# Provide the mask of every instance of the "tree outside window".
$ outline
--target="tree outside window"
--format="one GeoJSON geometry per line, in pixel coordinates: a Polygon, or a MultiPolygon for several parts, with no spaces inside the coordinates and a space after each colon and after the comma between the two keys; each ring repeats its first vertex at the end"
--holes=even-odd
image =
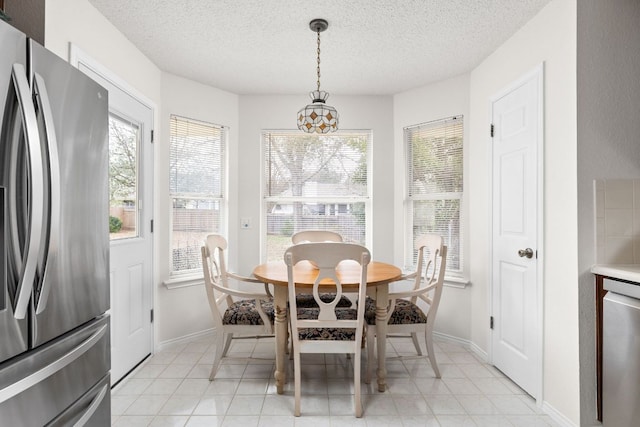
{"type": "Polygon", "coordinates": [[[462,115],[406,128],[404,133],[407,155],[407,194],[408,198],[407,213],[411,227],[407,235],[406,260],[407,267],[415,266],[417,254],[413,248],[415,239],[421,235],[428,233],[442,235],[448,248],[447,271],[456,274],[461,273],[463,259],[461,249],[461,204],[463,193],[463,120],[462,115]]]}
{"type": "Polygon", "coordinates": [[[137,188],[138,164],[139,126],[112,114],[109,118],[109,174],[110,236],[112,240],[137,236],[137,188]]]}
{"type": "Polygon", "coordinates": [[[281,259],[283,252],[291,243],[291,234],[306,229],[323,229],[339,232],[345,241],[366,244],[366,214],[369,201],[368,168],[368,153],[371,136],[369,132],[340,132],[329,135],[311,135],[293,131],[264,131],[263,135],[264,157],[264,210],[266,218],[266,259],[271,260],[281,259]]]}
{"type": "Polygon", "coordinates": [[[172,204],[171,209],[171,274],[193,273],[201,270],[201,258],[200,249],[208,233],[221,233],[225,201],[224,192],[226,175],[225,168],[225,158],[226,128],[221,126],[173,115],[170,119],[170,195],[172,204]]]}

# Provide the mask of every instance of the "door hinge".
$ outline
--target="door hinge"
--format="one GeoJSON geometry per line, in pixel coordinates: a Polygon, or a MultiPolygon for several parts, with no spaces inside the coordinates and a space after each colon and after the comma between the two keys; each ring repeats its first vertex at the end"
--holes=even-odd
{"type": "Polygon", "coordinates": [[[154,141],[154,131],[152,128],[150,137],[150,141],[153,145],[154,141]]]}
{"type": "Polygon", "coordinates": [[[154,222],[153,218],[150,222],[150,232],[153,233],[154,231],[154,222]]]}
{"type": "Polygon", "coordinates": [[[494,327],[494,320],[493,316],[490,316],[490,329],[493,329],[494,327]]]}
{"type": "Polygon", "coordinates": [[[150,322],[153,323],[154,319],[154,311],[152,308],[150,311],[150,322]]]}
{"type": "Polygon", "coordinates": [[[490,126],[490,137],[492,137],[493,139],[494,135],[494,126],[492,123],[490,126]]]}

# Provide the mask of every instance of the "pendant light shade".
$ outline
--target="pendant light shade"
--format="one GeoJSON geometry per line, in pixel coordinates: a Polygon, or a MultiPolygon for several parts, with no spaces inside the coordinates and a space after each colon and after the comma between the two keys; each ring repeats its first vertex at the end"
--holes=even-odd
{"type": "Polygon", "coordinates": [[[328,27],[328,22],[323,19],[313,19],[309,25],[311,30],[317,33],[317,90],[309,92],[312,103],[307,105],[298,111],[297,120],[298,128],[307,133],[327,133],[336,131],[338,128],[338,122],[339,118],[337,110],[333,107],[326,104],[326,100],[329,96],[328,92],[320,90],[320,32],[325,31],[328,27]]]}

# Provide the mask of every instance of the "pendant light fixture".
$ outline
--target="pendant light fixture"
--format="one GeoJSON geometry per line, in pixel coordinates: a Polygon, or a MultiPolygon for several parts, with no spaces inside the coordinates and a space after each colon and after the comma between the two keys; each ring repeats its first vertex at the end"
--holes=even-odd
{"type": "Polygon", "coordinates": [[[326,99],[330,96],[328,92],[320,90],[320,33],[324,31],[328,28],[328,22],[323,19],[315,19],[310,22],[309,26],[311,30],[317,33],[317,90],[308,93],[313,102],[299,110],[297,122],[300,130],[309,133],[323,133],[333,132],[338,129],[338,113],[335,108],[326,104],[326,99]]]}

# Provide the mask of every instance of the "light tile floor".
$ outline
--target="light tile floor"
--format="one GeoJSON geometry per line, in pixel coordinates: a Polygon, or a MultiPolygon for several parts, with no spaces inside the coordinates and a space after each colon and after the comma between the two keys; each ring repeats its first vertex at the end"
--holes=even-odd
{"type": "MultiPolygon", "coordinates": [[[[353,370],[351,361],[342,355],[303,355],[301,417],[293,417],[293,362],[289,363],[288,381],[283,396],[276,393],[274,377],[274,338],[233,340],[228,357],[223,360],[214,382],[208,380],[213,354],[213,336],[162,350],[149,359],[112,390],[112,426],[252,426],[256,427],[279,426],[443,426],[558,426],[537,407],[534,400],[496,369],[482,361],[462,345],[441,340],[434,343],[442,378],[436,380],[427,358],[396,357],[416,354],[411,341],[405,338],[388,338],[387,356],[397,358],[388,360],[388,391],[379,394],[373,378],[372,384],[362,386],[364,413],[363,419],[355,418],[353,407],[353,370]]],[[[366,355],[363,355],[363,369],[366,364],[366,355]]]]}

